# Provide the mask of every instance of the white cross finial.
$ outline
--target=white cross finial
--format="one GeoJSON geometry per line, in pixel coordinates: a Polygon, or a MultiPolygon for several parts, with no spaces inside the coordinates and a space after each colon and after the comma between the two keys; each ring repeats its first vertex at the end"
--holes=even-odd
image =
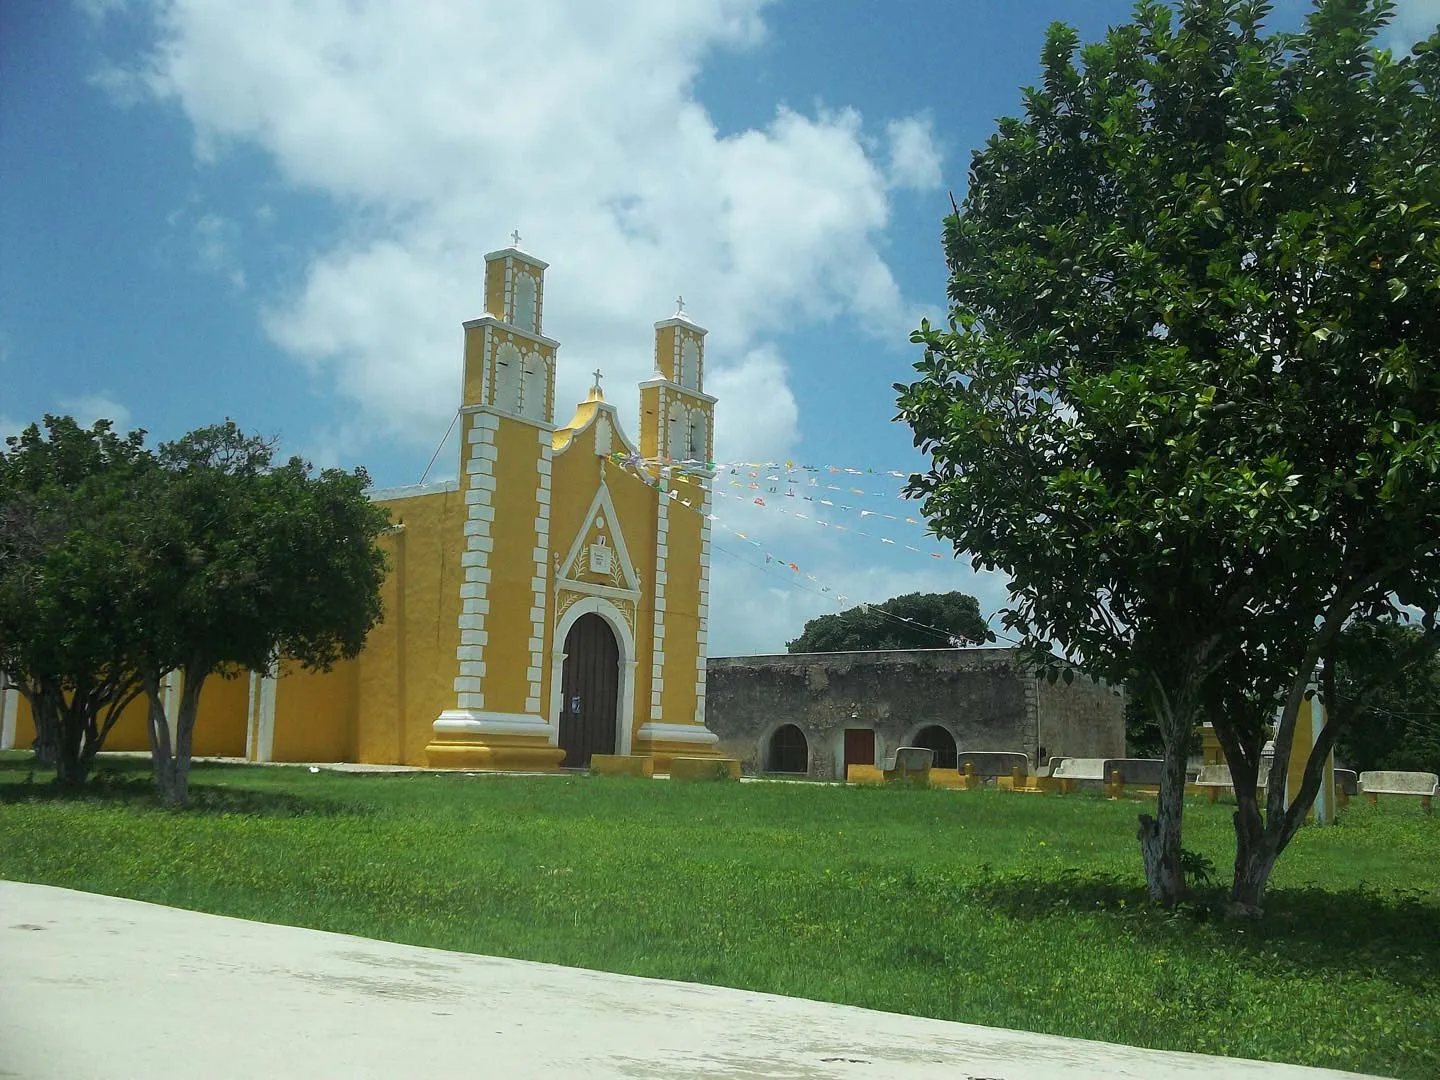
{"type": "Polygon", "coordinates": [[[520,245],[521,237],[517,229],[511,233],[511,246],[518,249],[520,245]]]}
{"type": "Polygon", "coordinates": [[[595,381],[592,389],[597,393],[601,392],[601,381],[603,377],[602,371],[598,368],[591,374],[593,374],[595,381]]]}
{"type": "Polygon", "coordinates": [[[683,295],[677,296],[677,304],[676,317],[681,317],[685,315],[685,305],[683,295]]]}

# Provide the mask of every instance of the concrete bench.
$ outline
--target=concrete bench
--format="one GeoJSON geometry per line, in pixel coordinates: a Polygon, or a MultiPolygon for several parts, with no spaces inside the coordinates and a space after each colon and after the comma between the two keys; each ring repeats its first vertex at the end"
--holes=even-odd
{"type": "Polygon", "coordinates": [[[910,782],[923,786],[927,785],[935,753],[931,748],[917,747],[899,747],[886,763],[883,773],[886,781],[903,781],[910,782]]]}
{"type": "Polygon", "coordinates": [[[986,751],[962,751],[957,754],[957,769],[962,774],[966,773],[966,764],[973,765],[973,774],[984,779],[992,779],[1002,777],[1011,777],[1017,766],[1023,775],[1029,775],[1029,757],[1022,752],[986,751]]]}
{"type": "Polygon", "coordinates": [[[1065,758],[1057,763],[1051,773],[1053,779],[1075,785],[1082,783],[1090,787],[1101,785],[1108,797],[1118,798],[1127,786],[1158,790],[1163,763],[1161,759],[1121,759],[1065,758]]]}
{"type": "Polygon", "coordinates": [[[1440,784],[1440,777],[1433,773],[1393,771],[1367,771],[1360,773],[1358,780],[1359,791],[1364,792],[1371,804],[1377,803],[1379,794],[1419,797],[1423,811],[1429,815],[1432,811],[1432,800],[1440,784]]]}
{"type": "Polygon", "coordinates": [[[738,781],[741,776],[741,766],[739,760],[714,757],[698,757],[676,756],[670,760],[669,775],[672,781],[738,781]]]}
{"type": "Polygon", "coordinates": [[[620,776],[649,778],[653,776],[653,758],[634,755],[611,755],[593,754],[589,767],[592,774],[602,776],[620,776]]]}
{"type": "Polygon", "coordinates": [[[1338,798],[1339,805],[1343,807],[1347,804],[1349,798],[1358,795],[1358,780],[1357,773],[1352,769],[1334,769],[1335,788],[1338,798]]]}
{"type": "Polygon", "coordinates": [[[1220,793],[1232,790],[1233,784],[1229,765],[1202,765],[1192,786],[1201,789],[1207,796],[1211,803],[1216,802],[1220,793]]]}

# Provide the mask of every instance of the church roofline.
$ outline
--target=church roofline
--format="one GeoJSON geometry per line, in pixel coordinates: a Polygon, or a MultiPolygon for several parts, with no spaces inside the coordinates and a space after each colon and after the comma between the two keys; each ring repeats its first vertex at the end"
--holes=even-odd
{"type": "Polygon", "coordinates": [[[491,325],[522,338],[558,349],[561,343],[557,340],[525,330],[513,324],[507,323],[491,313],[487,313],[477,318],[465,321],[461,326],[467,330],[487,325],[491,325]]]}
{"type": "Polygon", "coordinates": [[[653,323],[655,330],[676,326],[682,326],[702,334],[709,334],[707,330],[696,323],[685,315],[678,315],[653,323]]]}
{"type": "Polygon", "coordinates": [[[641,389],[653,388],[662,386],[677,390],[711,404],[716,404],[719,399],[700,391],[686,387],[674,380],[662,377],[653,377],[638,384],[641,389]]]}
{"type": "Polygon", "coordinates": [[[487,253],[484,257],[487,262],[506,257],[515,257],[541,270],[548,269],[548,263],[512,245],[508,247],[487,253]]]}
{"type": "Polygon", "coordinates": [[[371,489],[367,494],[371,502],[385,502],[439,493],[452,493],[459,490],[458,480],[447,480],[428,484],[406,485],[371,489]]]}

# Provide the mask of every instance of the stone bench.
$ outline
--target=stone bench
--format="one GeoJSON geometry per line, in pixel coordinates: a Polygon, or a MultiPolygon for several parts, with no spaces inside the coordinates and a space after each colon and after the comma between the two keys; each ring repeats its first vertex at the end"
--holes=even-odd
{"type": "Polygon", "coordinates": [[[1358,776],[1358,788],[1365,794],[1372,805],[1377,803],[1379,794],[1419,797],[1423,811],[1429,815],[1432,811],[1432,800],[1440,784],[1440,778],[1435,773],[1392,771],[1364,771],[1358,776]]]}
{"type": "Polygon", "coordinates": [[[934,752],[930,748],[918,747],[899,747],[887,761],[883,773],[886,781],[902,781],[914,783],[921,786],[928,786],[929,774],[933,764],[934,752]]]}
{"type": "Polygon", "coordinates": [[[1067,758],[1056,763],[1051,773],[1051,778],[1062,783],[1061,790],[1069,790],[1064,784],[1075,785],[1083,783],[1088,787],[1101,786],[1110,798],[1120,797],[1127,786],[1157,791],[1164,762],[1159,759],[1121,759],[1067,758]]]}
{"type": "Polygon", "coordinates": [[[621,776],[643,778],[653,777],[653,758],[634,755],[612,755],[594,754],[591,758],[589,769],[593,775],[606,776],[621,776]]]}
{"type": "Polygon", "coordinates": [[[722,781],[729,780],[738,781],[741,776],[740,760],[714,757],[697,757],[673,756],[670,762],[669,775],[671,780],[688,781],[722,781]]]}
{"type": "Polygon", "coordinates": [[[963,751],[957,754],[957,768],[960,773],[965,774],[967,764],[973,765],[973,774],[984,779],[993,779],[1001,777],[1011,777],[1018,766],[1022,775],[1029,775],[1029,757],[1022,752],[988,751],[963,751]]]}

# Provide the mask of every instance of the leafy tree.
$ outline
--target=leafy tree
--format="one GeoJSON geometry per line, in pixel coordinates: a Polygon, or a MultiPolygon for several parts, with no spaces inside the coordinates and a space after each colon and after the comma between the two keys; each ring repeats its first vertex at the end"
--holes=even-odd
{"type": "Polygon", "coordinates": [[[45,416],[44,430],[33,424],[0,450],[0,667],[30,703],[37,730],[37,753],[41,761],[56,768],[58,782],[69,787],[82,784],[112,727],[139,691],[137,676],[124,651],[129,627],[120,614],[125,585],[116,572],[130,541],[133,510],[151,464],[140,431],[120,438],[103,419],[87,430],[68,417],[45,416]]]}
{"type": "Polygon", "coordinates": [[[1339,644],[1336,689],[1340,707],[1351,710],[1350,723],[1338,732],[1336,752],[1346,766],[1359,770],[1414,770],[1440,773],[1440,662],[1425,645],[1423,630],[1410,624],[1391,622],[1357,622],[1341,633],[1339,644]],[[1366,700],[1356,702],[1366,686],[1380,684],[1366,700]]]}
{"type": "Polygon", "coordinates": [[[1095,674],[1128,685],[1158,722],[1166,761],[1155,816],[1141,816],[1139,835],[1151,896],[1172,905],[1183,895],[1180,838],[1186,743],[1201,717],[1213,721],[1236,781],[1236,862],[1230,897],[1239,910],[1257,911],[1272,865],[1299,827],[1320,783],[1322,761],[1346,719],[1344,706],[1333,710],[1292,805],[1283,803],[1291,733],[1312,674],[1334,683],[1339,632],[1350,619],[1391,611],[1395,599],[1434,615],[1440,574],[1440,322],[1435,315],[1440,279],[1440,35],[1399,61],[1371,46],[1394,7],[1388,0],[1317,0],[1301,35],[1264,35],[1267,2],[1182,0],[1177,14],[1156,0],[1141,0],[1132,22],[1082,50],[1073,29],[1053,25],[1043,53],[1043,85],[1025,92],[1025,117],[1007,120],[972,162],[967,199],[944,224],[952,309],[948,330],[924,324],[913,339],[927,347],[915,384],[897,386],[899,410],[933,465],[910,483],[937,532],[1013,582],[1005,622],[1045,655],[1058,644],[1095,674]],[[1281,717],[1265,807],[1255,798],[1261,747],[1277,707],[1281,717]]]}
{"type": "Polygon", "coordinates": [[[148,725],[157,784],[171,803],[185,803],[196,710],[207,679],[272,669],[282,659],[319,671],[359,653],[369,630],[381,616],[379,593],[387,565],[375,539],[388,523],[388,513],[365,497],[369,481],[365,471],[325,470],[317,475],[299,458],[275,467],[271,446],[228,423],[198,430],[159,449],[159,468],[128,563],[130,611],[135,629],[129,651],[148,702],[148,725]],[[166,717],[162,682],[172,670],[183,676],[177,716],[166,717]]]}
{"type": "Polygon", "coordinates": [[[995,640],[980,613],[977,598],[953,591],[946,593],[912,593],[899,596],[878,605],[863,604],[837,613],[824,615],[808,621],[799,637],[786,645],[790,653],[940,648],[995,640]]]}

